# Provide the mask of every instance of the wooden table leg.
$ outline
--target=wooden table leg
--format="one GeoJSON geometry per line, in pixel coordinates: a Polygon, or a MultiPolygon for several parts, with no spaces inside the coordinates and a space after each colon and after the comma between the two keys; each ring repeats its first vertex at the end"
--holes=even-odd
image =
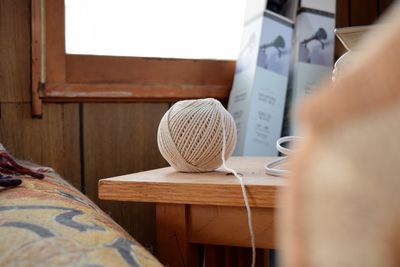
{"type": "Polygon", "coordinates": [[[157,257],[162,264],[173,267],[199,267],[201,262],[200,253],[200,246],[198,245],[189,243],[188,234],[188,210],[185,204],[169,204],[157,203],[156,206],[157,240],[157,257]]]}

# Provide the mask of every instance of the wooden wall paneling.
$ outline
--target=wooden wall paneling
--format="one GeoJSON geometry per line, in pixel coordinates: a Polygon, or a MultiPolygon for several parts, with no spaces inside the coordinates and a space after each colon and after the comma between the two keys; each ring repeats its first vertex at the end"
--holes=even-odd
{"type": "Polygon", "coordinates": [[[368,25],[373,23],[376,19],[378,16],[378,1],[376,0],[350,0],[350,26],[368,25]]]}
{"type": "Polygon", "coordinates": [[[64,0],[46,0],[45,12],[45,16],[46,26],[45,25],[46,37],[45,43],[46,51],[46,82],[65,82],[66,78],[65,69],[66,64],[65,53],[65,23],[64,4],[64,0]]]}
{"type": "MultiPolygon", "coordinates": [[[[80,127],[79,122],[80,118],[79,113],[79,104],[75,103],[69,104],[62,104],[63,110],[63,119],[62,117],[63,133],[64,156],[63,167],[63,172],[62,174],[64,178],[71,182],[74,186],[80,190],[82,190],[81,185],[81,176],[80,139],[80,127]]],[[[43,116],[47,116],[46,114],[43,116]]]]}
{"type": "Polygon", "coordinates": [[[167,166],[158,150],[156,138],[157,127],[162,116],[168,109],[168,103],[94,103],[83,105],[83,137],[84,148],[85,190],[88,196],[94,200],[124,228],[146,247],[155,245],[155,211],[154,204],[121,202],[99,201],[97,197],[97,185],[98,179],[167,166]]]}
{"type": "MultiPolygon", "coordinates": [[[[394,0],[336,0],[336,27],[339,28],[351,26],[368,25],[374,23],[377,18],[384,13],[394,0]]],[[[336,40],[335,45],[335,57],[337,58],[347,51],[340,42],[336,40]]]]}
{"type": "Polygon", "coordinates": [[[339,28],[345,27],[349,26],[350,14],[349,6],[350,4],[350,0],[336,0],[336,27],[339,28]]]}
{"type": "Polygon", "coordinates": [[[0,102],[26,102],[31,100],[30,87],[30,0],[10,1],[0,1],[0,102]]]}
{"type": "MultiPolygon", "coordinates": [[[[350,10],[349,8],[350,4],[350,0],[336,0],[336,23],[335,27],[338,28],[348,27],[350,22],[350,10]]],[[[336,39],[335,42],[335,59],[337,59],[347,51],[340,41],[336,39]]]]}
{"type": "Polygon", "coordinates": [[[393,0],[378,0],[379,4],[378,2],[378,15],[380,16],[386,12],[389,7],[390,7],[393,2],[393,0]]]}
{"type": "Polygon", "coordinates": [[[1,103],[0,135],[0,141],[15,157],[26,160],[29,160],[42,165],[52,167],[68,181],[79,188],[80,182],[80,169],[78,147],[77,139],[80,137],[76,134],[79,121],[75,110],[77,105],[71,105],[65,108],[63,104],[48,104],[44,106],[45,116],[41,119],[31,119],[31,103],[1,103]]]}
{"type": "Polygon", "coordinates": [[[43,9],[41,5],[41,0],[31,0],[31,91],[32,117],[42,117],[42,102],[40,98],[39,92],[43,86],[44,78],[44,74],[43,67],[45,62],[43,56],[42,49],[44,42],[44,29],[42,29],[43,23],[45,19],[43,9]]]}

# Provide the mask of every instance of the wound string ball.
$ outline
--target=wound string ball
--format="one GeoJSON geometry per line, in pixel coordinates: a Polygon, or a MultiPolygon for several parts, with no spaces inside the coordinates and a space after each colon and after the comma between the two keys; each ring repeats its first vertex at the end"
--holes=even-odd
{"type": "Polygon", "coordinates": [[[158,130],[157,139],[160,152],[170,165],[179,171],[186,172],[206,172],[214,170],[222,165],[225,170],[232,173],[239,181],[247,213],[248,224],[252,249],[252,262],[251,266],[254,267],[256,258],[255,239],[252,223],[251,211],[243,178],[233,169],[227,166],[226,161],[231,155],[235,147],[237,138],[235,122],[232,117],[219,101],[209,98],[208,99],[188,100],[178,102],[171,107],[162,118],[158,130]]]}
{"type": "Polygon", "coordinates": [[[219,101],[211,98],[206,99],[192,100],[186,100],[178,102],[171,107],[162,118],[158,130],[158,146],[162,155],[170,165],[179,171],[186,172],[206,172],[214,170],[222,165],[222,159],[223,147],[225,151],[225,155],[224,159],[228,159],[232,153],[236,143],[236,128],[235,123],[232,117],[219,101]],[[223,146],[225,142],[225,149],[223,146]]]}

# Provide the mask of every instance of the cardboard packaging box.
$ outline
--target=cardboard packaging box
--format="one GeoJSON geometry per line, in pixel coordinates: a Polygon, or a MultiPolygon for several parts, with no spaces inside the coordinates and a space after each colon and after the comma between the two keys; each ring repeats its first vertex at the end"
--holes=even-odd
{"type": "Polygon", "coordinates": [[[237,144],[234,152],[235,156],[277,156],[276,141],[281,135],[289,72],[290,57],[292,44],[293,22],[297,5],[297,1],[291,1],[282,11],[282,15],[266,9],[267,1],[252,1],[247,7],[241,47],[239,56],[237,61],[233,85],[228,105],[228,110],[233,116],[236,123],[238,134],[237,144]]]}
{"type": "Polygon", "coordinates": [[[307,95],[314,93],[322,79],[331,77],[333,68],[334,56],[334,40],[335,18],[336,0],[300,0],[299,7],[295,23],[292,60],[286,111],[285,128],[282,135],[301,134],[297,126],[295,113],[298,106],[307,95]]]}
{"type": "Polygon", "coordinates": [[[363,49],[358,46],[358,44],[367,33],[373,31],[373,30],[377,31],[378,26],[374,25],[369,25],[367,26],[355,26],[343,28],[335,29],[336,36],[347,51],[335,62],[334,67],[332,78],[334,82],[335,81],[342,76],[342,73],[345,73],[347,69],[353,64],[356,64],[355,60],[353,60],[354,56],[363,52],[363,49]]]}

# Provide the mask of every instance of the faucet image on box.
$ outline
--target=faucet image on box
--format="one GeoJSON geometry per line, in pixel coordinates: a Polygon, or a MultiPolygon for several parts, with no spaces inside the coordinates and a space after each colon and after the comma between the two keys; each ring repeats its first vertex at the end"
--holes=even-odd
{"type": "Polygon", "coordinates": [[[308,38],[304,38],[304,40],[300,42],[299,49],[299,61],[301,62],[326,66],[330,66],[332,59],[330,55],[330,50],[328,47],[332,45],[333,43],[327,32],[324,28],[320,27],[315,33],[308,38]],[[318,42],[311,42],[316,41],[318,42]]]}
{"type": "Polygon", "coordinates": [[[259,47],[259,54],[258,56],[257,65],[263,68],[268,69],[269,69],[269,62],[267,62],[271,60],[271,57],[277,60],[277,58],[281,58],[283,51],[285,47],[285,42],[284,38],[280,35],[278,35],[272,42],[265,44],[264,44],[259,47]],[[275,48],[278,52],[278,56],[271,54],[271,52],[268,56],[267,50],[270,48],[275,48]]]}
{"type": "Polygon", "coordinates": [[[278,56],[281,57],[282,51],[281,49],[285,48],[285,41],[281,35],[280,35],[276,37],[275,40],[270,43],[260,46],[260,50],[264,52],[270,47],[272,47],[276,48],[278,52],[278,56]]]}
{"type": "Polygon", "coordinates": [[[327,33],[325,29],[323,28],[319,28],[315,34],[308,38],[305,39],[300,43],[303,44],[306,48],[308,43],[314,40],[319,41],[321,44],[321,49],[324,49],[325,47],[325,43],[321,40],[326,40],[327,38],[327,33]]]}

